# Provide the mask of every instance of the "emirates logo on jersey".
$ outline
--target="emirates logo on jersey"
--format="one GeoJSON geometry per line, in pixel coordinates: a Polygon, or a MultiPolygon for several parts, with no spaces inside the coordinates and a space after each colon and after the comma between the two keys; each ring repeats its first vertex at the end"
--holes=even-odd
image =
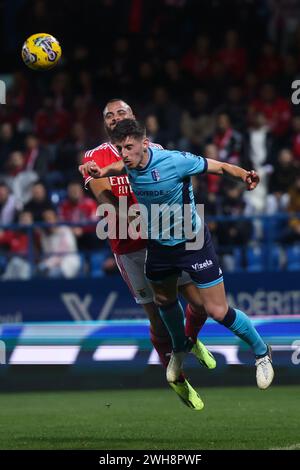
{"type": "Polygon", "coordinates": [[[133,192],[128,179],[128,176],[124,175],[125,176],[118,176],[110,177],[109,179],[112,189],[113,193],[117,196],[125,196],[130,194],[133,192]]]}
{"type": "Polygon", "coordinates": [[[160,175],[157,169],[153,169],[151,172],[152,177],[154,181],[159,181],[160,179],[160,175]]]}

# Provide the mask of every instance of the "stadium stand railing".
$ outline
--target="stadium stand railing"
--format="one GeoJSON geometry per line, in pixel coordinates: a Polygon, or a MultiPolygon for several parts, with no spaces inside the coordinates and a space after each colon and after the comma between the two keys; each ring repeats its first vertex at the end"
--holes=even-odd
{"type": "MultiPolygon", "coordinates": [[[[285,213],[268,216],[264,215],[246,216],[210,216],[204,220],[209,224],[214,221],[214,227],[220,227],[224,224],[239,222],[239,227],[244,222],[251,223],[253,228],[250,236],[246,243],[240,244],[218,244],[217,233],[213,231],[213,236],[223,269],[230,272],[295,271],[300,270],[300,236],[291,243],[282,243],[282,236],[291,216],[285,213]]],[[[18,224],[0,226],[0,231],[22,232],[27,234],[28,240],[28,247],[25,253],[9,251],[6,245],[0,243],[0,280],[3,280],[3,275],[9,260],[13,257],[21,258],[27,261],[30,267],[30,277],[43,277],[37,268],[39,263],[55,253],[43,254],[36,241],[36,234],[38,230],[47,228],[51,225],[44,223],[36,223],[29,226],[22,226],[18,224]]],[[[80,260],[80,265],[76,277],[102,277],[106,275],[103,265],[107,257],[111,256],[108,244],[103,244],[98,250],[73,251],[68,253],[60,252],[60,256],[77,253],[80,260]]],[[[84,227],[94,225],[96,230],[96,222],[78,222],[74,223],[60,222],[51,226],[84,227]]],[[[300,213],[295,215],[300,219],[300,213]]]]}

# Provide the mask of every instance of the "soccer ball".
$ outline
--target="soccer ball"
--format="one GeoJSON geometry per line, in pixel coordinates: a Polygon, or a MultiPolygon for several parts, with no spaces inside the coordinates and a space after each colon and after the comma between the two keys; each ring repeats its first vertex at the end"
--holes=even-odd
{"type": "Polygon", "coordinates": [[[22,58],[25,64],[30,68],[36,70],[48,70],[56,66],[60,59],[62,53],[60,45],[56,38],[49,34],[45,33],[39,33],[31,36],[24,42],[22,49],[22,58]]]}

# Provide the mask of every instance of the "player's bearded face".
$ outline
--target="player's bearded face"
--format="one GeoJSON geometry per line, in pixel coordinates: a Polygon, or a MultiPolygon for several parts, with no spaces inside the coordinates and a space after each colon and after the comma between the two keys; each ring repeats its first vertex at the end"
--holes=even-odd
{"type": "Polygon", "coordinates": [[[116,102],[108,104],[105,110],[104,115],[104,123],[105,129],[109,137],[111,137],[111,133],[114,128],[119,121],[129,118],[133,120],[134,116],[130,107],[124,103],[120,101],[121,102],[116,102]]]}

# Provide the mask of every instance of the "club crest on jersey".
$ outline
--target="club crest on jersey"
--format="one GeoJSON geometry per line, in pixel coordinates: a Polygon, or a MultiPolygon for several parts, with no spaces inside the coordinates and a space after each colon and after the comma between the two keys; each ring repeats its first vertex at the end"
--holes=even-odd
{"type": "Polygon", "coordinates": [[[160,175],[157,169],[153,169],[151,172],[152,177],[154,181],[159,181],[160,179],[160,175]]]}

